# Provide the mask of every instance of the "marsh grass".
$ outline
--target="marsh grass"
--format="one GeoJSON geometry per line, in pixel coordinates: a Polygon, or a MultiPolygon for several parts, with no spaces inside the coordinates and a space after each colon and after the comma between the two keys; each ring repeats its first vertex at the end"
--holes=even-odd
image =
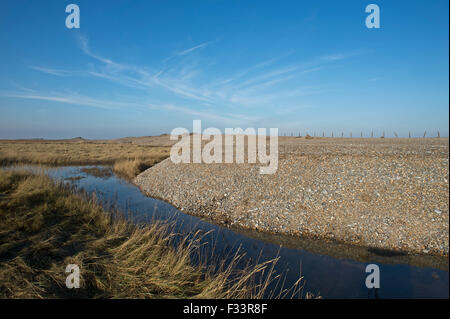
{"type": "MultiPolygon", "coordinates": [[[[260,298],[267,295],[267,288],[280,277],[274,274],[275,259],[237,269],[236,265],[243,256],[237,252],[228,263],[222,262],[212,265],[205,262],[192,263],[192,257],[199,253],[201,234],[181,235],[174,233],[170,225],[156,221],[146,225],[134,225],[125,220],[121,212],[105,212],[95,198],[53,181],[45,174],[33,174],[27,171],[0,171],[0,298],[214,298],[260,298]],[[77,264],[80,268],[80,289],[68,289],[65,285],[66,276],[65,267],[69,264],[77,264]]],[[[283,290],[278,296],[283,297],[282,293],[293,295],[298,292],[299,284],[288,290],[283,290]]]]}
{"type": "Polygon", "coordinates": [[[0,165],[33,164],[54,166],[73,165],[111,165],[116,173],[126,178],[131,179],[144,170],[152,166],[168,157],[170,153],[170,147],[161,147],[138,145],[127,143],[107,143],[79,141],[68,142],[50,141],[33,141],[0,141],[0,165]]]}
{"type": "Polygon", "coordinates": [[[113,170],[119,175],[126,178],[131,179],[135,177],[140,173],[154,165],[165,158],[165,156],[161,157],[156,157],[152,159],[143,160],[138,158],[126,160],[120,160],[114,163],[113,170]]]}

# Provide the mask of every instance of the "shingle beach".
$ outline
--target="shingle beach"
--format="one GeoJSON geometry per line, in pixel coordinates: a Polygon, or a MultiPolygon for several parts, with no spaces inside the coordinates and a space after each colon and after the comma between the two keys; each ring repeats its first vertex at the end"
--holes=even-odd
{"type": "Polygon", "coordinates": [[[186,213],[205,218],[220,224],[265,232],[326,239],[361,246],[423,254],[443,255],[448,256],[449,246],[449,185],[448,181],[449,155],[449,142],[448,138],[432,139],[344,139],[280,137],[279,142],[279,163],[277,172],[272,175],[259,175],[259,164],[174,164],[169,158],[140,174],[134,181],[146,195],[164,200],[186,213]]]}

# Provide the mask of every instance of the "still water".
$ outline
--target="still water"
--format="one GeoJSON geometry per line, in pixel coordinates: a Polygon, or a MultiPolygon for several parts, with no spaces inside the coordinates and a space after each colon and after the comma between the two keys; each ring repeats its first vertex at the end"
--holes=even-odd
{"type": "Polygon", "coordinates": [[[290,287],[296,282],[300,274],[304,277],[304,290],[328,298],[449,298],[449,288],[448,258],[399,254],[323,241],[300,239],[288,236],[270,235],[252,231],[246,231],[219,226],[212,223],[183,213],[167,203],[144,195],[136,186],[114,175],[108,168],[88,166],[73,166],[48,169],[47,173],[54,178],[71,184],[89,193],[95,193],[99,201],[107,208],[116,207],[135,222],[150,222],[154,219],[170,221],[174,223],[175,230],[181,234],[187,234],[198,231],[208,233],[202,239],[205,247],[214,246],[214,256],[230,256],[238,249],[245,254],[242,261],[257,260],[262,261],[280,257],[275,268],[277,273],[285,275],[284,287],[290,287]],[[369,263],[376,263],[380,269],[380,288],[376,291],[369,291],[365,285],[366,274],[365,269],[369,263]],[[98,168],[105,174],[93,174],[88,170],[98,168]]]}

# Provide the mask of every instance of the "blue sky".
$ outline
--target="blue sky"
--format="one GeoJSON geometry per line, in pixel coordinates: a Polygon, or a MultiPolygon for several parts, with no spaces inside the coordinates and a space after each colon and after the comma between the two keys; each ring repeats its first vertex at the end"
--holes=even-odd
{"type": "Polygon", "coordinates": [[[281,134],[344,132],[359,136],[360,132],[392,135],[395,130],[400,136],[422,135],[425,130],[434,136],[437,130],[448,137],[449,119],[449,66],[448,1],[248,1],[217,0],[199,1],[35,1],[0,1],[0,138],[68,138],[78,136],[89,138],[109,138],[169,133],[174,127],[185,127],[192,131],[192,120],[201,118],[203,127],[278,127],[281,134]],[[375,2],[381,10],[381,29],[367,29],[365,25],[365,6],[375,2]],[[65,6],[75,2],[80,8],[80,29],[67,29],[65,6]]]}

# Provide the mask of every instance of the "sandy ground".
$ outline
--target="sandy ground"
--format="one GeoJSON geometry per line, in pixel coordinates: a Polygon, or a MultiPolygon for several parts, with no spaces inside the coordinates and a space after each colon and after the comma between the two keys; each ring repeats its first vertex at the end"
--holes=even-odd
{"type": "Polygon", "coordinates": [[[272,233],[328,239],[368,247],[434,255],[449,255],[449,205],[448,160],[449,138],[433,139],[346,139],[281,137],[279,143],[279,166],[275,175],[259,175],[259,164],[173,164],[169,158],[144,172],[135,179],[135,183],[147,194],[167,201],[186,213],[210,219],[221,224],[272,233]]]}

